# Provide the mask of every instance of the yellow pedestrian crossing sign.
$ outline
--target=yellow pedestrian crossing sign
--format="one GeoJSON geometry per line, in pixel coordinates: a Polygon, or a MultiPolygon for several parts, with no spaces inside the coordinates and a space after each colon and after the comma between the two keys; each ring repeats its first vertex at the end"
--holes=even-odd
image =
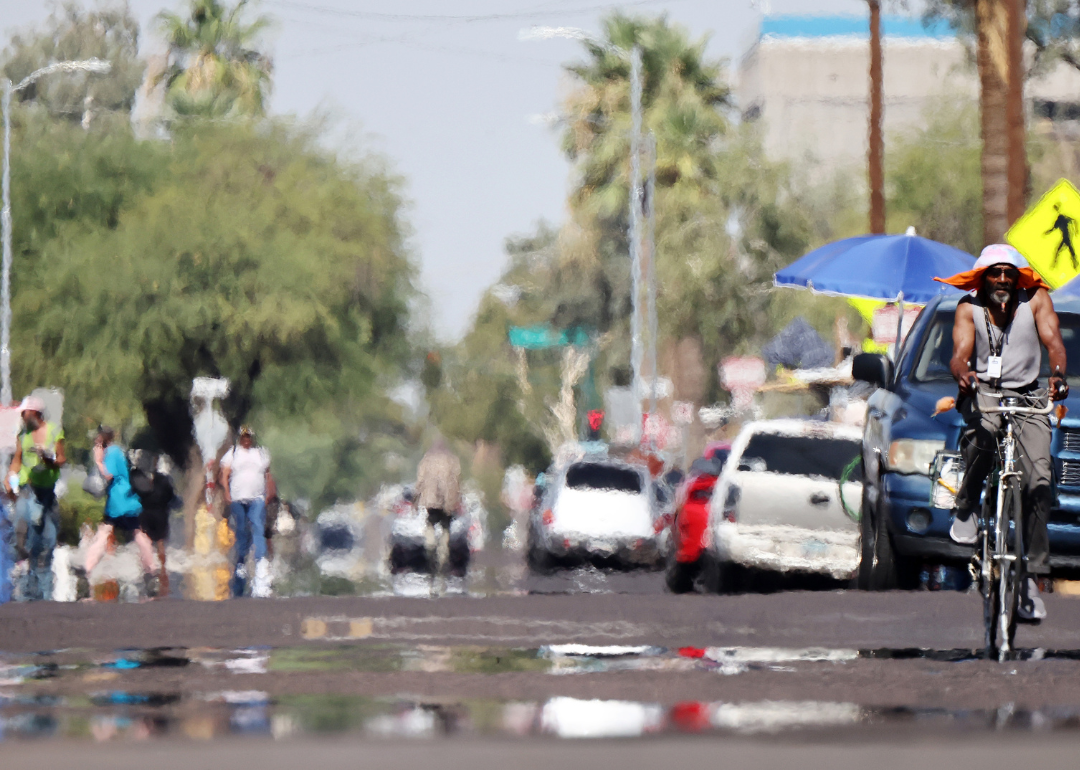
{"type": "Polygon", "coordinates": [[[1067,179],[1061,179],[1011,227],[1006,235],[1007,241],[1025,256],[1029,263],[1053,289],[1059,288],[1080,273],[1080,192],[1067,179]]]}

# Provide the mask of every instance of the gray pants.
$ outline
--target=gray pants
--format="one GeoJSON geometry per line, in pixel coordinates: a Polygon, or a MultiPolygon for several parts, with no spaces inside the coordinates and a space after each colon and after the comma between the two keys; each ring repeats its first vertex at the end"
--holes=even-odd
{"type": "MultiPolygon", "coordinates": [[[[1017,465],[1022,475],[1022,499],[1026,571],[1033,574],[1049,574],[1049,547],[1047,526],[1052,500],[1051,477],[1051,428],[1047,416],[1020,416],[1014,421],[1017,444],[1017,465]]],[[[964,397],[958,401],[957,409],[966,421],[960,442],[966,470],[955,504],[959,517],[964,519],[979,507],[986,478],[993,465],[997,450],[997,436],[1003,420],[999,414],[987,415],[975,410],[970,398],[964,397]]],[[[998,401],[979,392],[979,406],[986,407],[998,406],[998,401]]],[[[1011,396],[1023,396],[1025,392],[1003,388],[1001,392],[1011,396]]],[[[1036,405],[1045,407],[1045,397],[1036,405]]]]}

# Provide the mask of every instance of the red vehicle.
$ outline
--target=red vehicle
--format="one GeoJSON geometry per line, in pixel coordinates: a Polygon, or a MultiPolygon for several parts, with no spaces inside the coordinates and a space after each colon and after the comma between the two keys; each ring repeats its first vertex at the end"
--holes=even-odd
{"type": "Polygon", "coordinates": [[[684,593],[692,590],[694,581],[700,572],[704,547],[703,537],[707,529],[709,505],[713,489],[722,470],[731,448],[730,442],[714,442],[707,447],[705,455],[691,465],[690,472],[679,491],[676,514],[671,533],[672,541],[666,575],[667,586],[673,593],[684,593]]]}

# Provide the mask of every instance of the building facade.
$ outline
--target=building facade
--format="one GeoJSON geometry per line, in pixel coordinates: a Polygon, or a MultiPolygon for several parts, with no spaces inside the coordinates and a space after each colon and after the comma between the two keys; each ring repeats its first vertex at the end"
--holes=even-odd
{"type": "MultiPolygon", "coordinates": [[[[737,64],[736,95],[743,120],[762,123],[766,153],[772,158],[809,160],[835,166],[865,162],[868,140],[869,56],[869,23],[866,17],[824,17],[765,16],[758,35],[737,64]]],[[[884,137],[919,127],[932,109],[946,102],[978,101],[978,77],[971,51],[946,24],[926,27],[916,18],[883,16],[883,57],[884,137]]],[[[1062,63],[1051,72],[1028,80],[1025,91],[1031,127],[1046,121],[1075,121],[1080,119],[1080,71],[1062,63]]]]}

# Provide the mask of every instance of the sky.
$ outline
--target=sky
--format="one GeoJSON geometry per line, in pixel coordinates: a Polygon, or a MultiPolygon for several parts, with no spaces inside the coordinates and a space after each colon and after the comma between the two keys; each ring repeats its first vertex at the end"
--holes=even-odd
{"type": "MultiPolygon", "coordinates": [[[[602,17],[614,9],[641,15],[667,14],[670,20],[687,28],[693,39],[708,37],[708,55],[734,63],[755,37],[761,14],[866,14],[865,0],[631,0],[621,3],[579,0],[253,0],[254,9],[276,20],[264,46],[274,58],[274,81],[270,112],[306,117],[318,112],[328,113],[359,148],[383,153],[403,180],[413,234],[410,243],[426,300],[420,304],[438,338],[449,343],[466,331],[482,292],[496,281],[507,263],[503,245],[508,236],[530,232],[539,220],[563,221],[570,168],[558,149],[558,137],[547,121],[571,85],[562,65],[582,58],[581,43],[567,39],[521,40],[521,32],[536,26],[575,27],[596,34],[602,17]]],[[[5,42],[14,31],[43,23],[52,6],[39,0],[0,0],[0,24],[5,42]]],[[[180,10],[183,0],[128,0],[142,27],[144,53],[163,49],[151,22],[160,10],[180,10]]]]}

